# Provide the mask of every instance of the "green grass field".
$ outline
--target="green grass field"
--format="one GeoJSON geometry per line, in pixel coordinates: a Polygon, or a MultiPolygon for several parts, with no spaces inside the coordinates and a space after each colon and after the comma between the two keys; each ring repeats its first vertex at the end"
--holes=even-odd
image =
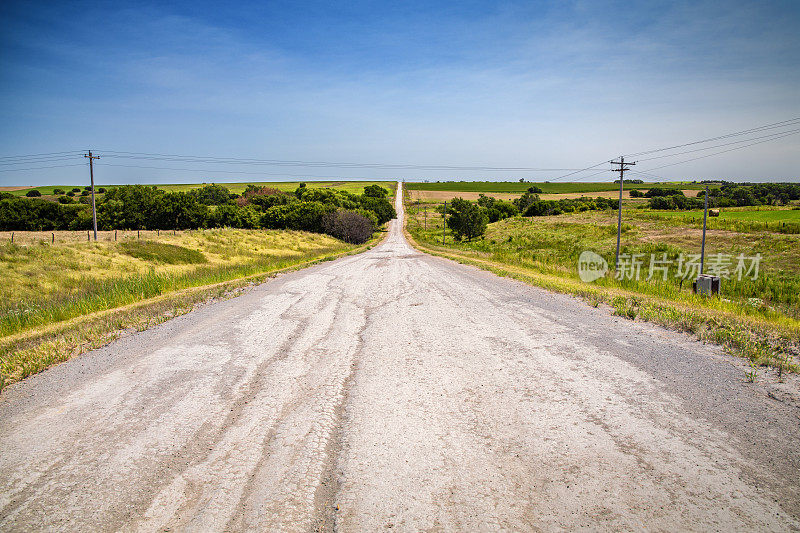
{"type": "MultiPolygon", "coordinates": [[[[522,193],[532,186],[538,187],[546,194],[573,193],[586,193],[618,190],[619,185],[612,182],[556,182],[552,183],[542,182],[501,182],[475,181],[473,182],[441,182],[429,183],[407,182],[404,186],[408,190],[450,191],[496,193],[522,193]]],[[[654,187],[700,190],[706,185],[689,182],[669,182],[667,183],[626,184],[625,189],[648,189],[654,187]]]]}
{"type": "MultiPolygon", "coordinates": [[[[359,194],[363,192],[364,187],[375,184],[391,190],[395,187],[396,182],[382,181],[304,181],[310,187],[333,188],[359,194]]],[[[294,191],[301,181],[276,182],[251,182],[229,183],[217,183],[226,187],[233,193],[241,194],[249,184],[258,186],[271,187],[285,191],[294,191]]],[[[53,196],[53,189],[58,188],[68,191],[76,186],[52,185],[7,191],[17,196],[24,196],[29,191],[35,189],[45,196],[53,196]]],[[[198,184],[156,184],[158,188],[167,191],[187,191],[202,187],[204,183],[198,184]]],[[[96,187],[103,187],[107,188],[115,186],[96,183],[96,187]]]]}

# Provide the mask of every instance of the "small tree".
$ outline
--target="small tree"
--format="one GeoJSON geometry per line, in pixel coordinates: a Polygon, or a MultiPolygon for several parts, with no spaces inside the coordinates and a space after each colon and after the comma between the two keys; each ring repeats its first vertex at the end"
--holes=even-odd
{"type": "Polygon", "coordinates": [[[459,240],[463,240],[465,238],[469,241],[483,234],[487,228],[488,218],[484,210],[477,205],[461,198],[454,198],[448,209],[448,217],[447,224],[453,232],[455,237],[459,240]]]}
{"type": "Polygon", "coordinates": [[[356,212],[345,210],[338,210],[322,216],[322,229],[326,233],[349,243],[357,244],[361,244],[367,241],[372,235],[375,229],[372,221],[365,216],[356,212]]]}
{"type": "Polygon", "coordinates": [[[371,197],[380,198],[384,198],[388,195],[389,191],[386,189],[377,185],[370,185],[364,188],[364,196],[371,197]]]}

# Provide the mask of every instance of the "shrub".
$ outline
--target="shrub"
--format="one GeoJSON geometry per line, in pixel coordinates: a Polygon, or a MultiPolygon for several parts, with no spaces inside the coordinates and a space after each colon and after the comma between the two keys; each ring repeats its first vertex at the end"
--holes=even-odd
{"type": "Polygon", "coordinates": [[[73,187],[75,188],[71,189],[71,192],[75,193],[79,193],[81,190],[81,189],[77,187],[73,187]]]}
{"type": "Polygon", "coordinates": [[[377,198],[385,198],[389,194],[388,190],[382,187],[373,184],[368,186],[364,188],[364,196],[372,197],[377,198]]]}
{"type": "Polygon", "coordinates": [[[322,217],[326,214],[335,210],[334,206],[324,204],[317,202],[305,202],[295,201],[289,204],[276,206],[267,209],[261,219],[261,225],[266,228],[303,230],[320,233],[322,232],[322,217]]]}
{"type": "Polygon", "coordinates": [[[237,199],[237,205],[242,206],[250,204],[257,206],[262,209],[267,209],[279,205],[287,205],[292,199],[292,195],[275,188],[265,187],[260,187],[248,185],[242,196],[237,199]]]}
{"type": "Polygon", "coordinates": [[[15,230],[30,231],[43,231],[65,229],[72,229],[71,225],[76,218],[79,212],[86,209],[82,206],[69,206],[37,198],[14,198],[0,200],[0,230],[7,231],[15,230]]]}
{"type": "Polygon", "coordinates": [[[529,207],[532,204],[539,201],[539,197],[537,193],[527,192],[521,196],[513,201],[519,212],[524,213],[529,207]]]}
{"type": "Polygon", "coordinates": [[[69,204],[74,203],[74,200],[70,197],[63,195],[58,198],[58,202],[62,204],[69,204]]]}
{"type": "Polygon", "coordinates": [[[384,224],[397,216],[394,208],[386,198],[378,198],[363,196],[361,196],[359,202],[362,208],[374,212],[380,225],[384,224]]]}
{"type": "Polygon", "coordinates": [[[59,188],[54,188],[53,191],[53,195],[64,195],[65,193],[65,191],[63,189],[59,188]]]}
{"type": "Polygon", "coordinates": [[[82,191],[81,191],[80,195],[81,197],[85,197],[90,195],[90,189],[86,189],[82,191]]]}
{"type": "Polygon", "coordinates": [[[42,196],[41,192],[35,189],[31,190],[26,193],[26,197],[40,197],[42,196]]]}
{"type": "Polygon", "coordinates": [[[644,196],[648,198],[660,197],[669,196],[684,196],[684,194],[681,190],[655,187],[654,187],[645,192],[644,196]]]}
{"type": "Polygon", "coordinates": [[[65,194],[69,197],[74,197],[76,193],[74,192],[76,191],[70,191],[65,194]]]}
{"type": "Polygon", "coordinates": [[[447,224],[451,229],[456,239],[461,240],[465,238],[469,241],[481,235],[485,232],[488,222],[488,218],[485,212],[479,206],[461,198],[454,198],[448,209],[448,215],[447,224]]]}
{"type": "Polygon", "coordinates": [[[210,185],[206,185],[190,192],[190,194],[196,198],[199,203],[206,205],[221,205],[229,203],[231,199],[231,192],[225,187],[220,185],[212,184],[210,185]]]}
{"type": "Polygon", "coordinates": [[[354,244],[361,244],[369,240],[375,229],[372,220],[354,211],[338,210],[333,212],[325,214],[322,218],[322,228],[324,232],[343,241],[354,244]]]}

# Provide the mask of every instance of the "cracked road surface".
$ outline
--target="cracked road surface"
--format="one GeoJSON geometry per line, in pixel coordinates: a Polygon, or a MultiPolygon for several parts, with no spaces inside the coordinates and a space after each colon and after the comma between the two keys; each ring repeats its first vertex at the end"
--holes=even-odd
{"type": "Polygon", "coordinates": [[[628,321],[578,301],[415,251],[405,242],[399,222],[392,222],[387,241],[369,251],[278,277],[234,299],[217,302],[74,359],[6,389],[0,397],[0,530],[375,531],[388,528],[401,531],[592,530],[798,530],[800,511],[799,411],[791,385],[746,384],[740,368],[718,349],[651,325],[628,321]]]}

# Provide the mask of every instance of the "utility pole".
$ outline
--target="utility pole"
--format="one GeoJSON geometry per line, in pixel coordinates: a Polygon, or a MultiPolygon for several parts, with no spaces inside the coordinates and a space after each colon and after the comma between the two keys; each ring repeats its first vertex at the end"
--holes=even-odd
{"type": "Polygon", "coordinates": [[[703,224],[702,242],[701,247],[701,261],[700,274],[702,275],[704,272],[704,256],[706,236],[706,230],[708,210],[708,201],[709,189],[707,185],[705,188],[704,215],[703,224]]]}
{"type": "MultiPolygon", "coordinates": [[[[619,169],[613,170],[619,172],[620,176],[619,202],[618,207],[618,223],[617,240],[615,262],[615,268],[619,268],[619,261],[621,234],[622,212],[623,187],[624,179],[624,172],[631,169],[626,167],[623,156],[620,156],[620,161],[611,161],[611,165],[619,165],[619,169]]],[[[627,163],[627,165],[634,165],[637,163],[627,163]]]]}
{"type": "Polygon", "coordinates": [[[96,212],[95,189],[93,175],[93,160],[101,158],[98,156],[93,156],[91,150],[83,156],[89,159],[90,172],[91,188],[92,210],[93,224],[94,236],[94,240],[97,241],[97,223],[96,212]]]}
{"type": "Polygon", "coordinates": [[[443,218],[443,240],[442,242],[443,246],[445,244],[446,232],[446,218],[447,206],[447,202],[446,199],[444,203],[443,218]]]}

